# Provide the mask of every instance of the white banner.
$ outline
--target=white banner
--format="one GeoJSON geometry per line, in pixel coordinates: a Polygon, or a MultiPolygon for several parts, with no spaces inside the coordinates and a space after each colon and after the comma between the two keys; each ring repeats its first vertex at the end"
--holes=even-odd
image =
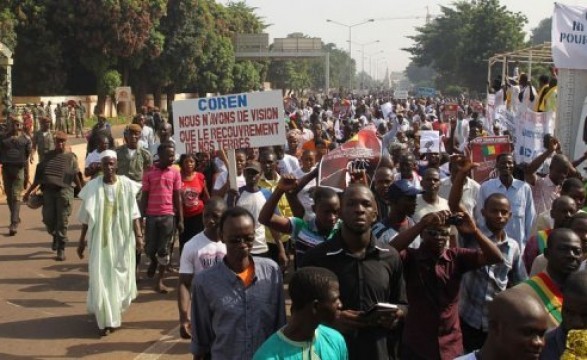
{"type": "Polygon", "coordinates": [[[286,143],[283,102],[281,90],[273,91],[235,94],[204,98],[174,101],[173,106],[174,138],[176,145],[176,151],[181,154],[226,149],[252,148],[265,146],[282,145],[286,143]]]}
{"type": "Polygon", "coordinates": [[[555,65],[559,68],[576,69],[587,69],[587,7],[583,6],[572,6],[556,3],[553,16],[551,41],[552,43],[552,54],[555,65]]]}
{"type": "Polygon", "coordinates": [[[517,163],[529,163],[536,157],[545,151],[543,144],[543,139],[545,134],[554,134],[555,124],[555,112],[545,112],[539,113],[531,111],[525,111],[515,115],[511,112],[506,110],[504,104],[496,107],[495,115],[497,120],[508,132],[511,138],[514,148],[514,158],[517,163]]]}

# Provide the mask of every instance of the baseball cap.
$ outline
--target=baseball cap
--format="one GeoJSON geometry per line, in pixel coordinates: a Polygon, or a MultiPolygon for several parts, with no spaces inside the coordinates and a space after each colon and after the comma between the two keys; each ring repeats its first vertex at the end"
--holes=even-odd
{"type": "Polygon", "coordinates": [[[424,192],[420,189],[411,184],[407,179],[401,179],[394,182],[389,188],[387,194],[388,199],[393,200],[398,199],[404,196],[415,196],[424,192]]]}
{"type": "Polygon", "coordinates": [[[244,169],[245,171],[249,169],[255,170],[256,172],[261,173],[261,166],[259,162],[257,161],[248,161],[244,169]]]}

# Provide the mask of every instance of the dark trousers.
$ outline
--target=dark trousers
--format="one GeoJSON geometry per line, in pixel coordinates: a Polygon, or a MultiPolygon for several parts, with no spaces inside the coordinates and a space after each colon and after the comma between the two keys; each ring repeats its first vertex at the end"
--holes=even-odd
{"type": "Polygon", "coordinates": [[[463,346],[465,350],[465,353],[469,353],[479,349],[483,346],[487,337],[487,333],[479,329],[474,328],[468,324],[461,318],[460,321],[463,340],[463,346]]]}
{"type": "Polygon", "coordinates": [[[24,167],[7,164],[4,164],[2,170],[2,179],[9,209],[11,216],[11,225],[19,224],[20,220],[19,216],[20,208],[21,195],[24,185],[24,167]]]}
{"type": "Polygon", "coordinates": [[[43,221],[49,234],[53,235],[53,240],[56,245],[56,248],[63,250],[67,241],[68,221],[71,213],[74,196],[74,191],[72,187],[66,187],[62,188],[58,187],[43,187],[43,208],[42,213],[43,217],[43,221]]]}
{"type": "Polygon", "coordinates": [[[157,255],[161,257],[169,255],[170,244],[173,239],[173,235],[175,228],[175,219],[174,215],[152,216],[148,215],[146,218],[146,227],[145,252],[151,260],[156,260],[157,255]]]}
{"type": "Polygon", "coordinates": [[[192,238],[199,233],[204,230],[203,219],[203,214],[193,216],[189,217],[184,217],[184,229],[183,233],[179,235],[179,247],[180,257],[183,250],[184,245],[192,238]]]}

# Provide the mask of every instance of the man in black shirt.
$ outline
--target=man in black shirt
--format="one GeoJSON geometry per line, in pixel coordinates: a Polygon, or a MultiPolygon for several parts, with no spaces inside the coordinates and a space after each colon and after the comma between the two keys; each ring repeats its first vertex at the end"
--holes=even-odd
{"type": "Polygon", "coordinates": [[[390,353],[387,344],[387,339],[391,332],[405,315],[407,302],[400,258],[396,250],[386,245],[376,245],[376,240],[371,233],[371,225],[377,220],[377,208],[375,199],[368,187],[361,185],[352,185],[346,189],[343,196],[340,216],[343,222],[341,230],[333,239],[319,245],[305,254],[304,266],[315,266],[327,268],[337,274],[340,285],[340,292],[343,309],[334,326],[342,332],[346,340],[350,359],[390,359],[390,353]],[[374,316],[366,316],[365,312],[375,304],[383,302],[400,305],[396,311],[376,312],[374,316]]]}

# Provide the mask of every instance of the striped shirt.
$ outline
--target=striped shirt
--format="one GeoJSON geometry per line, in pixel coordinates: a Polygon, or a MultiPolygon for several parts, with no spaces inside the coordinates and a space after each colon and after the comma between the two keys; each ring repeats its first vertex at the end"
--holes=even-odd
{"type": "Polygon", "coordinates": [[[324,242],[332,239],[334,235],[338,232],[341,226],[341,220],[338,221],[328,234],[320,234],[316,224],[315,215],[308,221],[295,217],[291,217],[289,218],[292,230],[290,234],[294,244],[296,255],[296,264],[301,264],[305,252],[324,242]]]}
{"type": "MultiPolygon", "coordinates": [[[[469,272],[464,275],[461,283],[460,314],[461,318],[470,326],[481,331],[487,332],[489,327],[488,318],[488,311],[487,304],[494,299],[497,294],[527,279],[527,273],[522,260],[522,256],[517,241],[507,236],[502,241],[498,242],[496,236],[485,227],[480,227],[483,234],[493,241],[500,251],[504,260],[503,262],[491,265],[487,265],[469,272]]],[[[479,247],[476,241],[469,236],[461,236],[462,247],[472,249],[478,249],[479,247]]]]}
{"type": "Polygon", "coordinates": [[[163,169],[153,166],[144,173],[142,183],[142,192],[149,192],[146,214],[151,216],[174,215],[173,196],[173,191],[180,191],[182,186],[181,176],[178,170],[168,167],[163,169]]]}

